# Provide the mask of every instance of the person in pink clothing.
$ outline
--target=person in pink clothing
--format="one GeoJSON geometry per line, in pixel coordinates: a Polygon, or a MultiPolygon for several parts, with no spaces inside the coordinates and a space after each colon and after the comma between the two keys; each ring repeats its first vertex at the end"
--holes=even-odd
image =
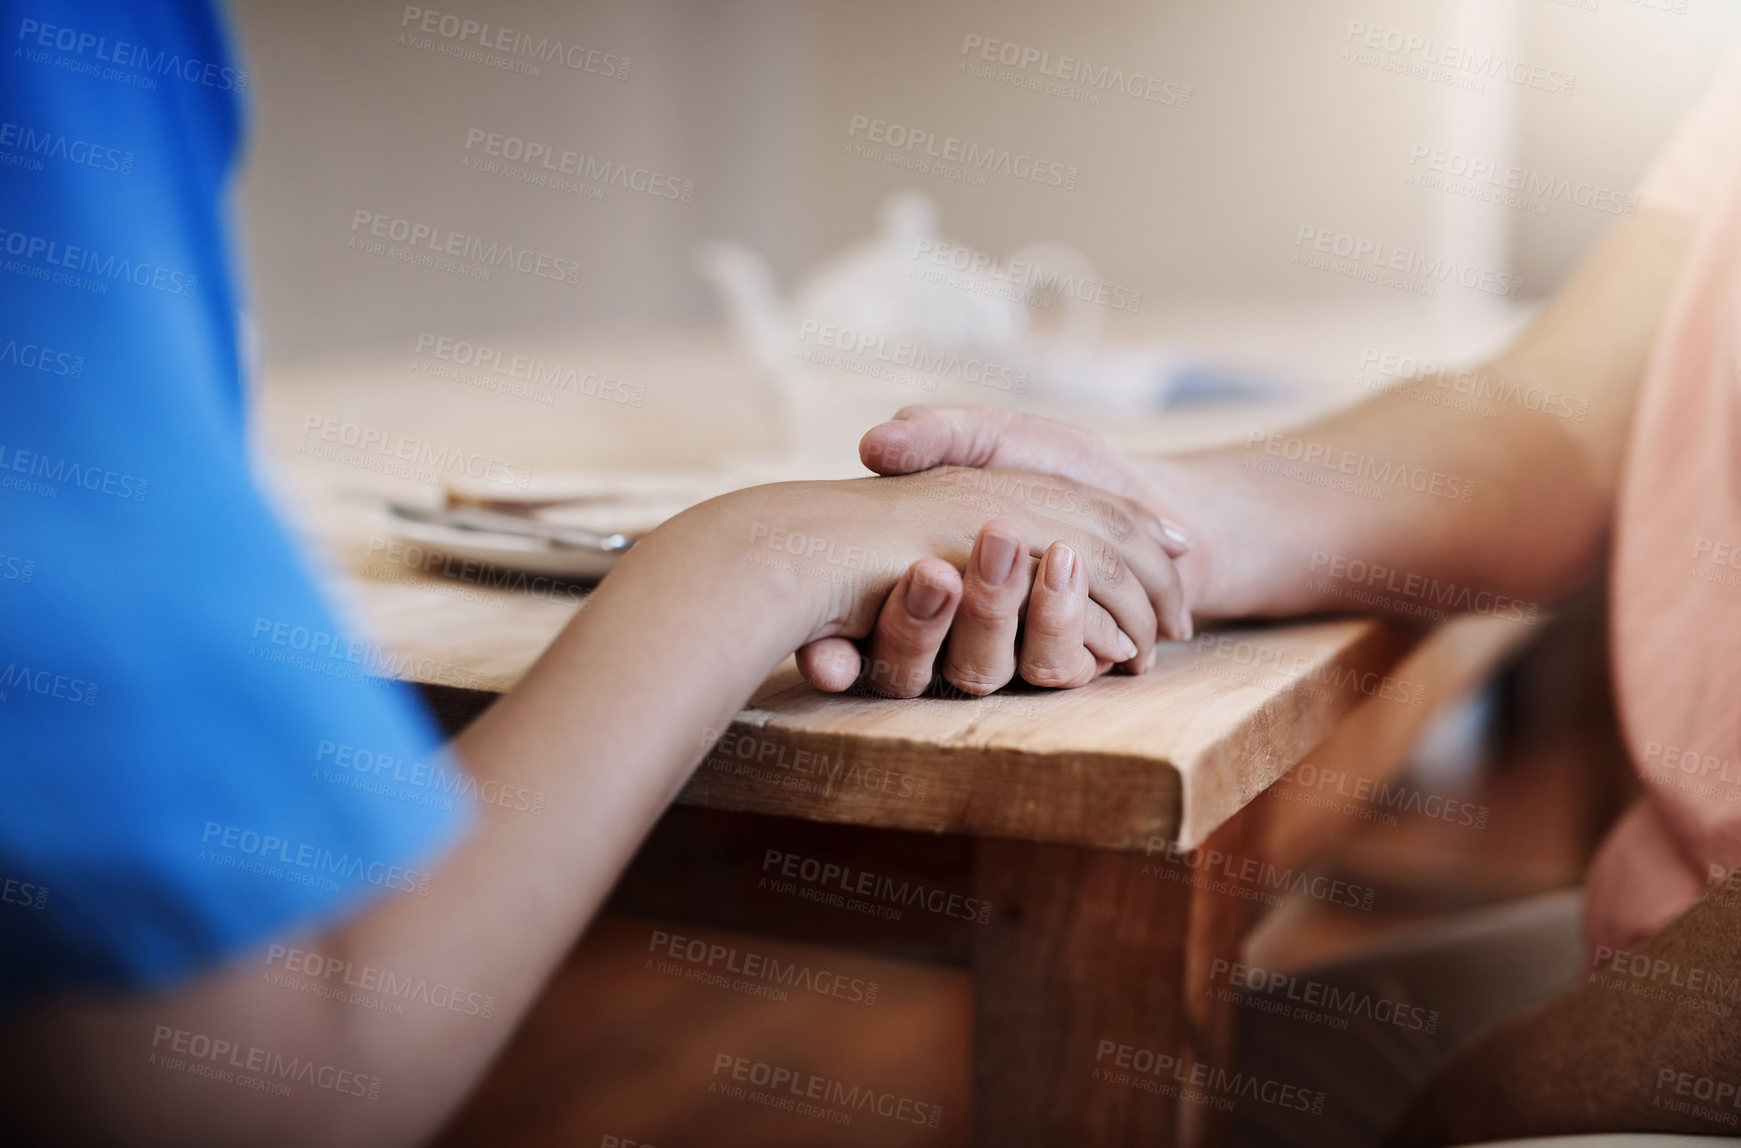
{"type": "MultiPolygon", "coordinates": [[[[1083,430],[992,409],[909,408],[863,438],[865,464],[888,475],[950,463],[1058,474],[1133,497],[1191,543],[1178,565],[1189,610],[1200,617],[1281,616],[1347,608],[1314,577],[1313,556],[1328,553],[1528,602],[1554,602],[1611,572],[1614,681],[1624,733],[1643,791],[1606,839],[1589,873],[1581,920],[1584,954],[1625,952],[1709,984],[1741,984],[1741,723],[1741,57],[1732,56],[1717,83],[1668,141],[1641,188],[1638,216],[1619,222],[1519,340],[1478,370],[1507,395],[1558,394],[1556,403],[1503,402],[1490,420],[1384,395],[1291,433],[1330,453],[1385,458],[1474,483],[1478,498],[1369,500],[1247,469],[1240,446],[1157,458],[1126,458],[1083,430]]],[[[1464,1048],[1407,1049],[1374,1059],[1363,1088],[1382,1075],[1392,1095],[1348,1104],[1347,1141],[1377,1137],[1412,1105],[1396,1143],[1457,1143],[1508,1136],[1619,1130],[1734,1132],[1741,1116],[1741,1026],[1723,1009],[1687,1009],[1589,982],[1476,1037],[1476,1029],[1512,1008],[1462,997],[1464,1048]],[[1721,1108],[1692,1102],[1727,1097],[1721,1108]]],[[[1522,963],[1577,968],[1576,905],[1559,935],[1535,925],[1482,926],[1522,963]]],[[[803,650],[800,663],[818,686],[844,688],[854,674],[849,645],[833,640],[803,650]]],[[[954,634],[977,644],[999,622],[963,603],[954,634]]],[[[1253,1142],[1337,1143],[1321,1126],[1249,1139],[1253,1142]]],[[[1449,965],[1412,953],[1412,967],[1443,986],[1449,965]]],[[[1327,1038],[1314,1036],[1304,1057],[1329,1062],[1327,1038]]],[[[913,665],[928,664],[936,645],[908,650],[913,665]]],[[[1254,1056],[1277,1052],[1260,1033],[1254,1056]]],[[[1487,977],[1505,998],[1504,976],[1487,977]]]]}

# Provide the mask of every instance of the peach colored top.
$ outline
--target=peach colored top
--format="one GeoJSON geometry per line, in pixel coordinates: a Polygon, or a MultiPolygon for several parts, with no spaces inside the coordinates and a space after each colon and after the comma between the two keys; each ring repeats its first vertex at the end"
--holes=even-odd
{"type": "Polygon", "coordinates": [[[1688,858],[1712,875],[1741,866],[1741,161],[1741,51],[1732,51],[1717,82],[1670,138],[1640,189],[1641,206],[1692,216],[1699,222],[1648,368],[1622,474],[1613,561],[1612,620],[1616,690],[1625,735],[1646,791],[1688,858]]]}

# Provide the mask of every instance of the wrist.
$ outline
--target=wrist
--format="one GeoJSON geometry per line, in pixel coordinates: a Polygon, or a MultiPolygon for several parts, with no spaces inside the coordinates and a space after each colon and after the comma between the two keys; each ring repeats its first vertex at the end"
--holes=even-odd
{"type": "Polygon", "coordinates": [[[1154,509],[1178,521],[1192,541],[1192,549],[1178,562],[1192,609],[1211,617],[1271,616],[1304,612],[1320,605],[1307,588],[1306,577],[1314,550],[1327,544],[1323,536],[1334,524],[1311,505],[1284,500],[1225,449],[1148,459],[1143,463],[1159,497],[1154,509]]]}
{"type": "Polygon", "coordinates": [[[1152,492],[1145,500],[1154,512],[1179,525],[1190,542],[1190,549],[1174,562],[1179,572],[1187,606],[1194,613],[1218,618],[1249,612],[1239,607],[1236,591],[1228,585],[1233,564],[1228,560],[1237,532],[1231,529],[1230,508],[1219,504],[1225,501],[1215,483],[1204,472],[1204,460],[1187,456],[1146,458],[1137,461],[1152,492]]]}
{"type": "Polygon", "coordinates": [[[681,583],[681,593],[702,598],[725,630],[751,643],[775,663],[827,629],[838,607],[835,582],[825,576],[833,567],[806,559],[817,531],[804,529],[797,500],[771,500],[763,493],[739,492],[717,498],[676,516],[642,541],[631,554],[639,552],[681,583]]]}

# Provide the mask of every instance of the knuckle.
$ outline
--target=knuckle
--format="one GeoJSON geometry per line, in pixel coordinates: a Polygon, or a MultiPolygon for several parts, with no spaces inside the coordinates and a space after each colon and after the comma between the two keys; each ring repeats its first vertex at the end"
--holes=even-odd
{"type": "Polygon", "coordinates": [[[945,670],[945,677],[955,686],[966,693],[977,696],[987,695],[1001,688],[1010,680],[1010,672],[1000,672],[976,665],[965,665],[950,663],[945,670]]]}
{"type": "Polygon", "coordinates": [[[1043,641],[1060,642],[1075,636],[1072,631],[1075,629],[1067,616],[1054,615],[1046,611],[1030,610],[1024,629],[1026,638],[1030,641],[1037,639],[1043,641]]]}
{"type": "Polygon", "coordinates": [[[1076,674],[1073,669],[1066,665],[1055,664],[1048,662],[1032,662],[1024,661],[1020,669],[1020,676],[1031,685],[1048,688],[1064,688],[1074,684],[1076,674]]]}
{"type": "Polygon", "coordinates": [[[1021,600],[1017,595],[1002,588],[994,588],[977,585],[964,595],[956,613],[957,627],[963,622],[983,628],[999,628],[1014,623],[1021,600]]]}
{"type": "Polygon", "coordinates": [[[1122,584],[1128,573],[1127,564],[1117,548],[1105,539],[1096,537],[1088,540],[1088,559],[1096,581],[1101,585],[1110,587],[1122,584]]]}
{"type": "Polygon", "coordinates": [[[879,631],[877,639],[877,655],[885,658],[910,660],[932,653],[936,642],[923,624],[904,618],[897,621],[887,621],[879,631]]]}

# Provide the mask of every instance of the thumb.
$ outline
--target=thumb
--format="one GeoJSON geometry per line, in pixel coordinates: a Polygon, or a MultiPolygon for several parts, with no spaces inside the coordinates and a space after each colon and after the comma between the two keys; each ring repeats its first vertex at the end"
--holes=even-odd
{"type": "Polygon", "coordinates": [[[828,692],[842,692],[855,685],[862,671],[862,656],[853,641],[840,637],[827,637],[807,644],[796,651],[796,663],[803,677],[818,689],[828,692]]]}
{"type": "Polygon", "coordinates": [[[869,430],[860,442],[860,457],[867,467],[883,475],[912,473],[942,465],[1007,469],[1059,476],[1139,500],[1148,493],[1128,459],[1088,430],[1048,419],[992,407],[947,407],[909,406],[897,412],[893,419],[869,430]]]}
{"type": "Polygon", "coordinates": [[[911,474],[944,465],[979,467],[1003,465],[998,459],[1005,432],[1013,420],[1010,413],[996,408],[982,407],[951,408],[909,405],[896,413],[892,419],[870,429],[860,441],[860,458],[866,467],[882,475],[911,474]]]}

